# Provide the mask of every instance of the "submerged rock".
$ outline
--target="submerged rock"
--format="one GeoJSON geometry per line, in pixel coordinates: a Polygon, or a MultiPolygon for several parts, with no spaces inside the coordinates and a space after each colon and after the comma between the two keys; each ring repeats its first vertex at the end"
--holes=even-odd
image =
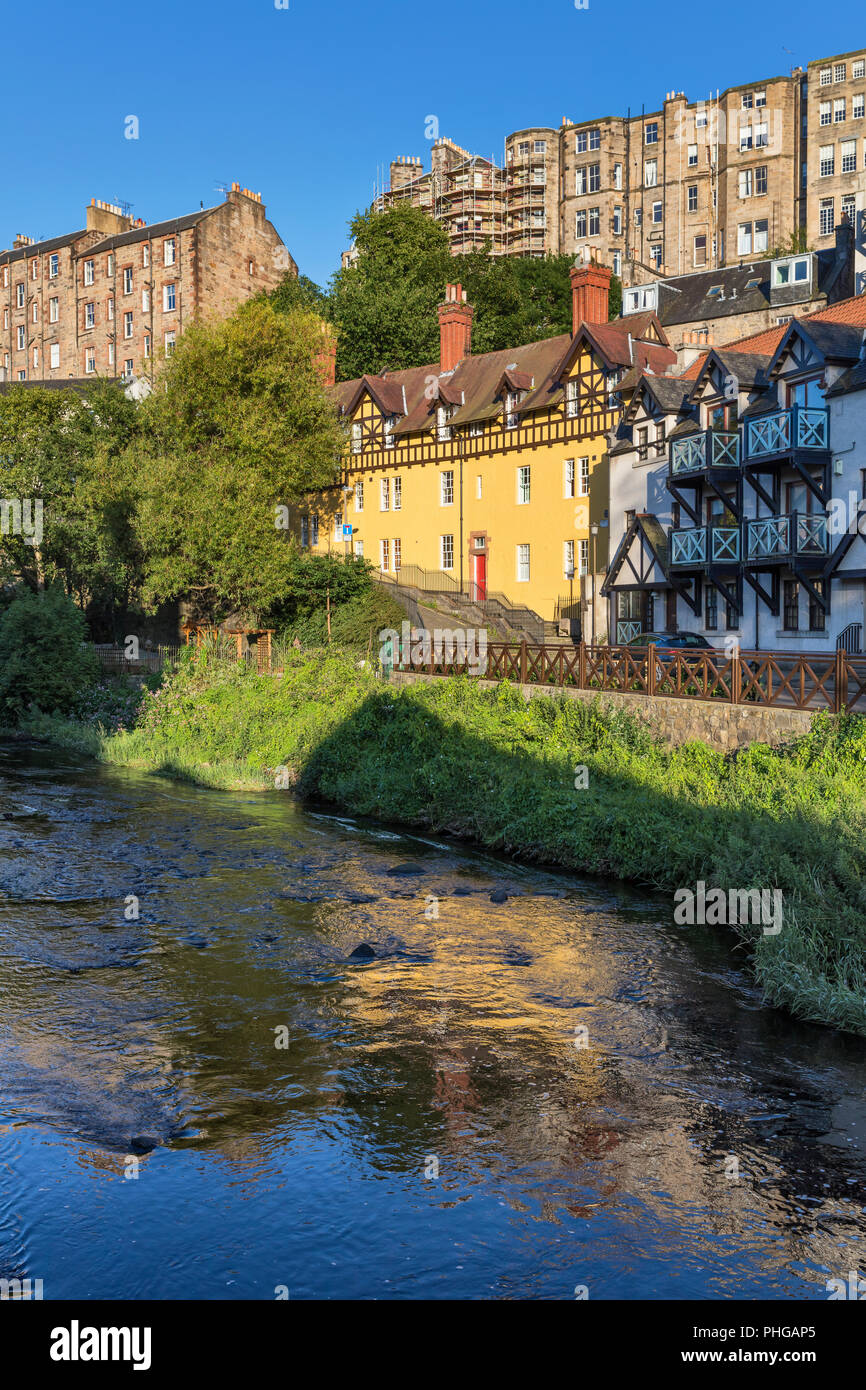
{"type": "Polygon", "coordinates": [[[158,1137],[145,1135],[139,1135],[131,1137],[130,1146],[133,1151],[139,1153],[148,1153],[160,1146],[162,1142],[158,1137]]]}
{"type": "Polygon", "coordinates": [[[500,888],[491,892],[489,896],[490,901],[495,904],[502,904],[508,902],[508,894],[505,890],[500,888]]]}
{"type": "Polygon", "coordinates": [[[376,953],[372,947],[366,942],[361,942],[351,953],[349,959],[370,959],[376,957],[376,953]]]}
{"type": "Polygon", "coordinates": [[[426,872],[418,863],[408,862],[390,868],[387,872],[389,876],[403,876],[420,875],[426,872]]]}

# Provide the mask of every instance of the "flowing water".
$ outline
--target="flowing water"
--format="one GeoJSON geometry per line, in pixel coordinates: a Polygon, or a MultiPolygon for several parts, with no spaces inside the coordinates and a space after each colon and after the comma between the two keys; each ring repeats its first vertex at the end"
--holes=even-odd
{"type": "Polygon", "coordinates": [[[298,807],[279,795],[216,793],[66,759],[52,751],[3,747],[0,763],[0,1277],[42,1279],[45,1298],[445,1298],[610,1298],[827,1298],[826,1281],[861,1268],[866,1214],[866,1044],[765,1009],[723,929],[674,927],[670,899],[617,885],[523,867],[434,838],[412,837],[298,807]],[[376,955],[352,957],[362,942],[376,955]]]}

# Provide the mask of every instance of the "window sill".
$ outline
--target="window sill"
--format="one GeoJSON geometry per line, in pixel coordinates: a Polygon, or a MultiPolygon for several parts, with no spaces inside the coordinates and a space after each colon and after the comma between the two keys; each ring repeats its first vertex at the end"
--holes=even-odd
{"type": "Polygon", "coordinates": [[[783,629],[777,630],[775,635],[777,639],[786,638],[805,638],[811,641],[830,641],[830,634],[825,630],[798,629],[792,630],[783,629]]]}

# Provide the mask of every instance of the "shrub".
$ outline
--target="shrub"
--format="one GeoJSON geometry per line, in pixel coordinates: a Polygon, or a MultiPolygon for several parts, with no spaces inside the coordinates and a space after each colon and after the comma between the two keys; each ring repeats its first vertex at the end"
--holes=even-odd
{"type": "Polygon", "coordinates": [[[23,715],[34,710],[65,714],[73,713],[99,673],[96,656],[85,645],[87,634],[85,618],[73,602],[57,587],[41,593],[26,590],[17,595],[0,618],[0,717],[6,723],[17,724],[23,715]]]}

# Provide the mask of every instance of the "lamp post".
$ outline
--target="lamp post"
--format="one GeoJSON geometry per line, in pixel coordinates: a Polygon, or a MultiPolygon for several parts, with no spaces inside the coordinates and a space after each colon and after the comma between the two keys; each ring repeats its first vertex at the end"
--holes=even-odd
{"type": "Polygon", "coordinates": [[[591,548],[591,603],[592,607],[591,616],[591,623],[592,645],[595,646],[596,636],[595,591],[596,545],[599,528],[598,523],[591,523],[590,527],[590,531],[592,539],[591,548]]]}

